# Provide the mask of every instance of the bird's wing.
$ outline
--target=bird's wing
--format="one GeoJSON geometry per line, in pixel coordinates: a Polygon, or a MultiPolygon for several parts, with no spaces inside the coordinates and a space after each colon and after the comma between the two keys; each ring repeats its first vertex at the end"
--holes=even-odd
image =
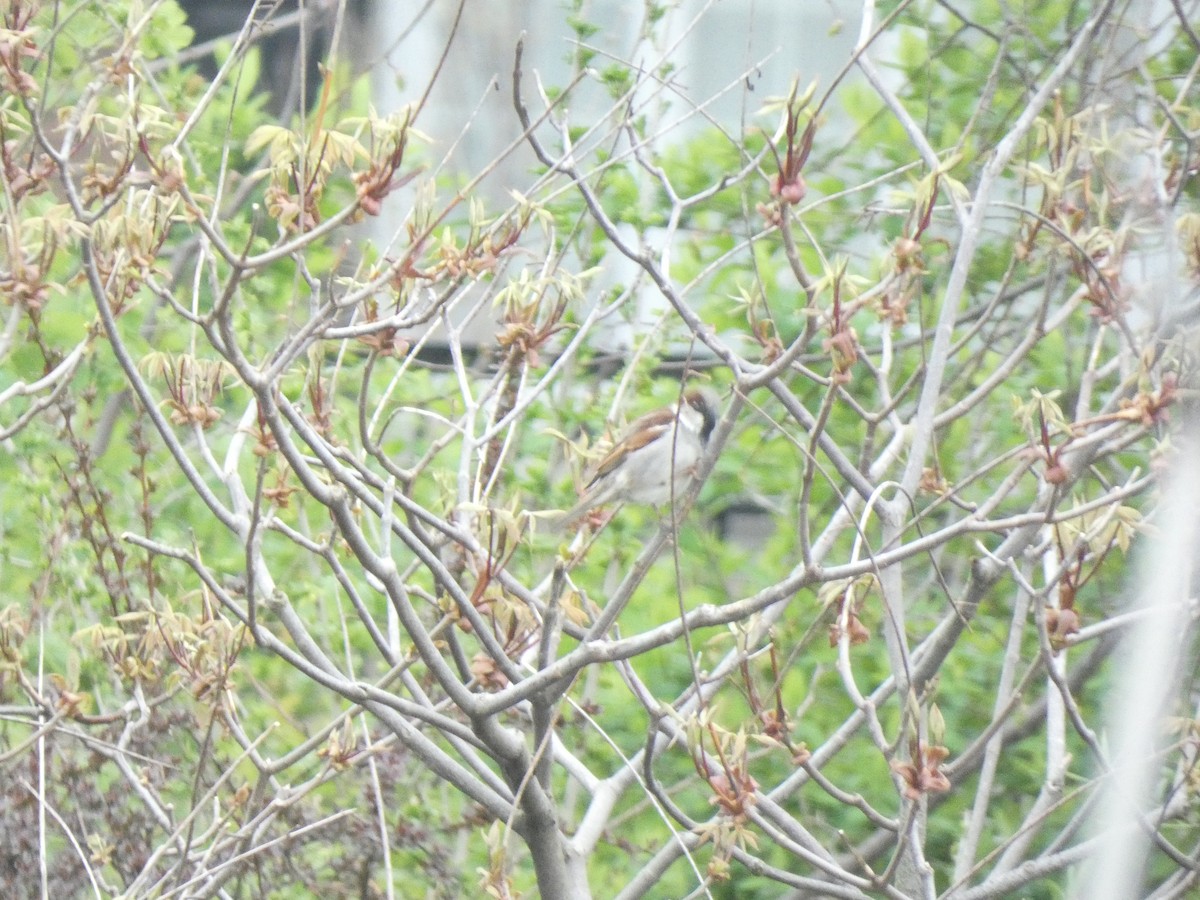
{"type": "Polygon", "coordinates": [[[609,453],[600,461],[590,482],[589,486],[610,472],[629,454],[651,443],[669,431],[676,417],[675,410],[667,408],[654,411],[643,416],[631,423],[609,453]]]}

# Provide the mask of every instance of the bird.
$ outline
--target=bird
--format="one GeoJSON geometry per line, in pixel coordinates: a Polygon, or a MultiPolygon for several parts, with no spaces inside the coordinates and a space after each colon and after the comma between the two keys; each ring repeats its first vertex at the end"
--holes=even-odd
{"type": "Polygon", "coordinates": [[[561,517],[562,524],[571,524],[593,509],[614,502],[627,502],[657,506],[668,503],[684,492],[716,424],[717,406],[715,398],[706,390],[694,388],[686,391],[678,402],[646,414],[632,422],[597,466],[578,503],[561,517]]]}

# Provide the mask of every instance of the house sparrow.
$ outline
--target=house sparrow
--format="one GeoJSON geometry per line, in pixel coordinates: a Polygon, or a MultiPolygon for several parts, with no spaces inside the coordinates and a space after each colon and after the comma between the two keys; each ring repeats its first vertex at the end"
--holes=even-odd
{"type": "Polygon", "coordinates": [[[692,389],[684,393],[679,402],[647,414],[634,421],[620,437],[610,452],[600,461],[578,504],[563,516],[563,522],[570,524],[594,508],[613,502],[629,502],[654,505],[666,504],[685,490],[716,423],[716,401],[707,391],[692,389]]]}

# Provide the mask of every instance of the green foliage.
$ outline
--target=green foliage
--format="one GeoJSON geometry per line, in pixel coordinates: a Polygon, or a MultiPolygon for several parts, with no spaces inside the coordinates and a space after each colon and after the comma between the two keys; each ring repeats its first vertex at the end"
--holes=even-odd
{"type": "MultiPolygon", "coordinates": [[[[894,89],[848,78],[828,98],[796,87],[739,126],[658,135],[679,60],[613,60],[589,46],[601,31],[581,1],[563,15],[581,85],[531,127],[542,169],[501,194],[437,159],[416,105],[383,116],[370,108],[366,78],[348,88],[349,115],[323,101],[296,122],[269,121],[257,55],[221,45],[229,76],[216,85],[170,63],[192,36],[174,3],[12,3],[0,42],[2,150],[0,460],[0,706],[0,772],[45,772],[42,801],[27,775],[7,780],[0,815],[0,882],[36,884],[43,855],[56,889],[138,894],[217,887],[239,895],[550,896],[530,824],[544,798],[556,812],[553,855],[604,818],[581,856],[596,896],[615,895],[661,851],[687,843],[646,896],[776,897],[789,877],[825,877],[794,845],[801,828],[852,878],[888,869],[898,822],[922,807],[925,861],[947,889],[969,815],[986,802],[972,885],[1020,829],[1033,828],[1027,855],[1049,853],[1089,796],[1104,760],[1082,729],[1057,732],[1067,764],[1051,772],[1046,710],[1060,690],[1044,670],[1097,654],[1071,689],[1078,715],[1092,722],[1107,698],[1107,646],[1080,630],[1116,614],[1126,562],[1155,506],[1148,471],[1171,451],[1165,427],[1195,368],[1187,334],[1142,343],[1122,264],[1143,239],[1123,162],[1140,137],[1066,80],[985,197],[982,173],[1080,22],[1072,4],[1029,5],[1027,27],[1009,27],[1016,11],[986,0],[959,10],[928,1],[905,6],[871,49],[894,89]],[[730,419],[719,454],[687,517],[628,503],[565,529],[550,512],[572,506],[604,453],[638,415],[677,402],[685,383],[705,383],[730,419]],[[957,636],[909,697],[863,698],[903,675],[942,631],[957,636]],[[1005,736],[990,787],[966,751],[991,729],[1005,736]],[[383,246],[364,246],[361,227],[397,209],[405,216],[383,246]],[[1027,819],[1035,799],[1057,778],[1069,792],[1044,820],[1027,819]],[[87,866],[69,840],[39,832],[40,802],[87,848],[87,866]],[[616,106],[595,122],[572,105],[595,87],[616,106]],[[976,203],[993,204],[964,262],[965,229],[976,203]],[[721,520],[757,512],[753,539],[730,537],[721,520]],[[1011,705],[998,710],[997,684],[1026,677],[1011,705]],[[938,159],[913,149],[915,126],[938,159]]],[[[1195,174],[1184,134],[1197,125],[1186,96],[1195,57],[1176,47],[1146,63],[1160,100],[1164,177],[1188,278],[1200,273],[1195,174]]],[[[659,47],[672,4],[641,6],[638,39],[659,47]]],[[[1022,889],[1039,897],[1069,890],[1071,875],[1053,874],[1022,889]]],[[[1181,818],[1171,839],[1195,844],[1195,821],[1181,818]]]]}

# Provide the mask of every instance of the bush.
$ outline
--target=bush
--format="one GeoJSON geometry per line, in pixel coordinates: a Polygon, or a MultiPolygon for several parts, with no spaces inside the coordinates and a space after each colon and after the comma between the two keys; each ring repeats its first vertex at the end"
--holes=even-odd
{"type": "MultiPolygon", "coordinates": [[[[596,26],[575,8],[575,78],[541,86],[514,47],[512,114],[537,165],[524,183],[496,185],[496,163],[464,173],[423,138],[424,102],[381,116],[330,66],[315,106],[288,123],[268,121],[250,42],[230,43],[212,84],[170,60],[192,37],[173,3],[10,2],[0,40],[4,337],[0,343],[4,605],[0,609],[0,880],[20,893],[220,896],[777,897],[786,885],[800,896],[1056,896],[1104,870],[1105,832],[1090,832],[1107,783],[1129,784],[1143,828],[1111,827],[1146,869],[1138,891],[1184,892],[1196,875],[1194,649],[1186,638],[1195,595],[1184,567],[1196,521],[1187,480],[1174,483],[1181,519],[1159,509],[1166,470],[1193,450],[1167,423],[1194,415],[1199,234],[1194,37],[1181,5],[1130,47],[1131,10],[1050,3],[1025,27],[990,3],[904,4],[869,27],[831,86],[780,85],[744,128],[702,127],[702,97],[683,118],[657,94],[676,77],[670,52],[655,67],[585,51],[596,26]],[[700,385],[718,402],[713,430],[666,505],[609,504],[563,521],[624,424],[700,385]],[[1120,636],[1144,621],[1170,622],[1160,660],[1143,660],[1147,724],[1098,733],[1110,695],[1136,681],[1113,660],[1120,636]],[[1155,516],[1173,548],[1154,614],[1126,610],[1130,554],[1155,516]],[[1145,737],[1141,781],[1121,774],[1123,739],[1145,737]],[[570,100],[585,90],[612,97],[605,111],[574,120],[570,100]],[[372,244],[365,227],[387,213],[401,224],[372,244]]],[[[665,35],[666,9],[644,9],[647,41],[665,35]]],[[[654,463],[670,483],[671,453],[654,463]]]]}

